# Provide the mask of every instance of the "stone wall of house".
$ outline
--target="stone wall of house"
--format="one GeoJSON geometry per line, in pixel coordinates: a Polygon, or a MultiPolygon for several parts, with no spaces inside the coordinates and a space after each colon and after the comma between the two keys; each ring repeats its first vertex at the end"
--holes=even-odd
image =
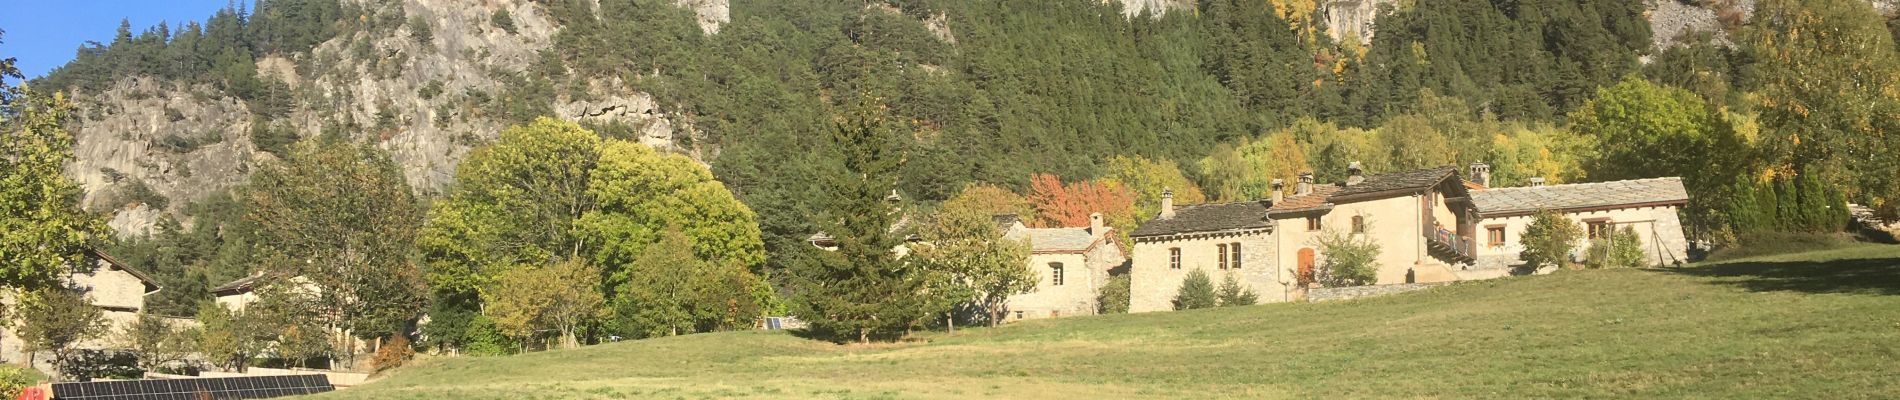
{"type": "MultiPolygon", "coordinates": [[[[1280,256],[1279,263],[1290,272],[1298,268],[1298,252],[1303,249],[1314,249],[1316,263],[1323,262],[1325,256],[1319,248],[1318,240],[1326,231],[1351,232],[1353,216],[1362,217],[1366,222],[1368,239],[1380,245],[1378,284],[1393,284],[1419,282],[1444,282],[1458,280],[1454,267],[1426,253],[1423,231],[1425,218],[1420,212],[1424,198],[1418,195],[1409,195],[1376,200],[1338,204],[1329,212],[1320,216],[1321,230],[1308,230],[1304,215],[1277,220],[1279,227],[1277,242],[1280,256]]],[[[1455,224],[1455,218],[1445,201],[1439,200],[1433,210],[1438,218],[1452,220],[1447,225],[1455,224]]],[[[1442,194],[1431,192],[1435,196],[1442,198],[1442,194]]]]}
{"type": "Polygon", "coordinates": [[[1094,314],[1096,309],[1096,294],[1101,283],[1089,269],[1086,257],[1083,253],[1032,254],[1028,267],[1038,281],[1035,290],[1029,293],[1011,296],[1008,303],[1010,314],[1006,318],[1010,320],[1046,318],[1065,316],[1094,314]],[[1063,277],[1061,285],[1055,284],[1055,264],[1061,264],[1063,277]]]}
{"type": "Polygon", "coordinates": [[[1355,299],[1360,298],[1383,296],[1427,289],[1448,284],[1446,283],[1411,283],[1409,284],[1396,284],[1327,288],[1319,288],[1309,289],[1305,295],[1308,302],[1318,302],[1355,299]]]}
{"type": "Polygon", "coordinates": [[[1131,283],[1130,312],[1168,311],[1173,309],[1172,300],[1178,293],[1183,280],[1189,271],[1203,269],[1217,285],[1230,274],[1259,296],[1260,302],[1266,303],[1285,301],[1291,298],[1292,275],[1282,273],[1277,265],[1273,239],[1270,231],[1260,230],[1247,233],[1237,233],[1191,238],[1147,239],[1136,241],[1130,273],[1131,283]],[[1218,245],[1239,243],[1242,253],[1241,268],[1220,270],[1218,245]],[[1172,268],[1170,264],[1170,249],[1181,248],[1181,268],[1172,268]]]}
{"type": "MultiPolygon", "coordinates": [[[[1640,207],[1600,211],[1570,212],[1563,214],[1581,227],[1588,221],[1603,220],[1615,226],[1619,230],[1625,226],[1633,227],[1644,244],[1644,251],[1648,261],[1655,265],[1669,265],[1679,262],[1687,262],[1688,243],[1684,235],[1679,216],[1680,207],[1672,206],[1640,207]]],[[[1520,254],[1523,250],[1522,236],[1533,217],[1529,215],[1495,218],[1485,218],[1478,222],[1476,240],[1480,241],[1477,260],[1472,269],[1509,268],[1523,263],[1520,254]],[[1487,230],[1502,227],[1505,231],[1505,241],[1497,245],[1490,245],[1487,230]]],[[[1580,261],[1590,245],[1588,238],[1578,240],[1573,258],[1580,261]]]]}

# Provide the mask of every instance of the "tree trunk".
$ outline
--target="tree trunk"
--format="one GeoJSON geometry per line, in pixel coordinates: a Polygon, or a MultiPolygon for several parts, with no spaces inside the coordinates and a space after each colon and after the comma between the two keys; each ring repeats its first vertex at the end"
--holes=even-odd
{"type": "Polygon", "coordinates": [[[862,344],[869,344],[868,337],[868,329],[861,327],[858,329],[859,337],[859,342],[862,344]]]}
{"type": "Polygon", "coordinates": [[[954,311],[946,313],[946,324],[949,332],[954,334],[955,330],[955,326],[954,317],[955,319],[954,311]]]}

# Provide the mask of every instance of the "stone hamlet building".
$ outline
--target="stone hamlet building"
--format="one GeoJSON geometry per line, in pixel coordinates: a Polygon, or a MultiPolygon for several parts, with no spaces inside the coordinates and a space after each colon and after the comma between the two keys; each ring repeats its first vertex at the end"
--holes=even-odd
{"type": "MultiPolygon", "coordinates": [[[[74,347],[81,349],[108,349],[119,348],[116,335],[138,320],[140,314],[144,308],[144,297],[161,290],[155,280],[142,271],[132,268],[101,252],[92,251],[90,256],[96,260],[92,269],[78,272],[70,272],[66,274],[68,286],[84,291],[88,300],[101,310],[110,324],[108,334],[101,338],[84,341],[74,347]]],[[[12,327],[0,331],[0,360],[18,365],[24,365],[31,358],[35,367],[45,371],[52,371],[50,353],[42,352],[35,357],[28,357],[24,344],[12,327]]],[[[14,293],[5,293],[0,299],[7,309],[15,309],[18,303],[14,293]]]]}
{"type": "Polygon", "coordinates": [[[1259,295],[1262,302],[1290,301],[1304,295],[1298,276],[1309,276],[1325,256],[1317,247],[1317,237],[1330,233],[1361,235],[1381,245],[1376,284],[1424,283],[1496,278],[1510,274],[1518,260],[1522,233],[1531,213],[1541,209],[1555,210],[1589,227],[1590,237],[1624,226],[1636,227],[1646,244],[1645,252],[1660,265],[1684,260],[1686,244],[1676,214],[1688,198],[1678,178],[1545,186],[1535,179],[1528,188],[1488,188],[1489,167],[1481,163],[1472,165],[1475,182],[1462,181],[1455,166],[1368,175],[1354,162],[1344,183],[1316,184],[1311,173],[1300,174],[1292,196],[1281,197],[1281,180],[1274,180],[1274,199],[1174,207],[1171,196],[1163,195],[1160,215],[1132,233],[1131,312],[1170,310],[1185,274],[1194,269],[1204,270],[1217,281],[1230,276],[1259,295]]]}

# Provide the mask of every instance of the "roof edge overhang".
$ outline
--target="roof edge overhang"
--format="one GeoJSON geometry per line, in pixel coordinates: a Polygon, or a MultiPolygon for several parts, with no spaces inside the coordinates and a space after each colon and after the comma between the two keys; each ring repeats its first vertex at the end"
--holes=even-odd
{"type": "Polygon", "coordinates": [[[1270,211],[1267,217],[1271,219],[1285,218],[1325,214],[1330,212],[1334,207],[1335,203],[1327,203],[1320,206],[1297,209],[1270,211]]]}
{"type": "Polygon", "coordinates": [[[1137,243],[1148,243],[1164,241],[1193,239],[1224,236],[1241,235],[1262,232],[1271,232],[1273,228],[1272,224],[1264,227],[1220,230],[1213,231],[1187,232],[1157,235],[1139,236],[1131,236],[1130,239],[1137,243]]]}
{"type": "MultiPolygon", "coordinates": [[[[1634,208],[1660,207],[1667,206],[1683,206],[1688,203],[1688,199],[1677,199],[1675,200],[1668,200],[1645,202],[1562,208],[1546,209],[1563,213],[1590,212],[1634,208]]],[[[1532,215],[1545,209],[1516,209],[1494,212],[1479,211],[1479,218],[1502,218],[1532,215]]]]}

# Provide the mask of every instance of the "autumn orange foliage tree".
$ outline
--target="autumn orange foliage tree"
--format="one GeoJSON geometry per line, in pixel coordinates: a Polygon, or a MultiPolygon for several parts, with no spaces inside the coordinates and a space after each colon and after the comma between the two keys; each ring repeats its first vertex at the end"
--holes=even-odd
{"type": "Polygon", "coordinates": [[[1088,226],[1090,213],[1102,213],[1109,221],[1132,220],[1135,193],[1126,187],[1113,182],[1082,181],[1063,184],[1060,177],[1050,174],[1036,174],[1031,177],[1029,193],[1026,197],[1037,214],[1033,222],[1036,227],[1077,227],[1088,226]]]}

